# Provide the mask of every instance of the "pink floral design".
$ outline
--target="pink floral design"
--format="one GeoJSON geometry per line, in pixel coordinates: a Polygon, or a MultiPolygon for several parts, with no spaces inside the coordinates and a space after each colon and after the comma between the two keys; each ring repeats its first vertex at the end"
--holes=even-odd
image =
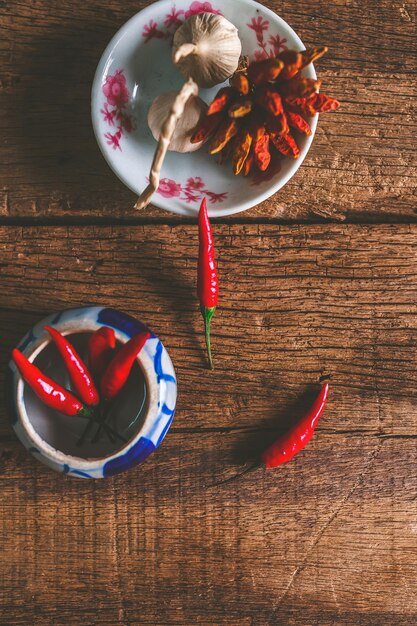
{"type": "Polygon", "coordinates": [[[254,57],[256,61],[264,60],[265,59],[269,58],[269,57],[268,53],[263,50],[256,50],[254,53],[254,57]]]}
{"type": "Polygon", "coordinates": [[[187,184],[186,182],[187,189],[195,190],[198,191],[203,190],[205,186],[203,181],[201,177],[194,177],[196,178],[191,178],[187,179],[187,184]]]}
{"type": "Polygon", "coordinates": [[[113,134],[109,132],[104,135],[107,141],[107,144],[111,146],[114,150],[118,149],[121,151],[120,143],[120,139],[122,134],[120,130],[119,130],[114,134],[113,134]]]}
{"type": "Polygon", "coordinates": [[[256,34],[262,36],[263,38],[263,32],[268,30],[269,28],[269,21],[267,20],[263,20],[262,16],[258,16],[258,18],[252,18],[251,23],[247,24],[247,26],[253,30],[256,34]]]}
{"type": "Polygon", "coordinates": [[[174,26],[178,27],[182,24],[182,20],[180,19],[180,15],[184,15],[184,11],[182,10],[177,11],[174,5],[170,13],[167,14],[164,23],[166,27],[167,28],[171,28],[169,27],[174,26]]]}
{"type": "Polygon", "coordinates": [[[129,93],[126,84],[126,79],[122,69],[118,69],[113,75],[107,75],[105,82],[102,88],[103,93],[107,100],[100,111],[105,122],[112,127],[116,126],[117,119],[117,129],[115,133],[106,132],[104,136],[108,145],[109,145],[115,150],[121,150],[120,140],[123,134],[132,132],[135,127],[135,119],[125,111],[129,98],[129,93]]]}
{"type": "Polygon", "coordinates": [[[185,190],[184,193],[184,198],[185,202],[189,203],[196,202],[200,199],[200,196],[188,190],[185,190]]]}
{"type": "Polygon", "coordinates": [[[165,178],[161,180],[157,192],[159,194],[166,198],[176,197],[188,204],[201,202],[202,198],[206,196],[210,203],[221,203],[228,197],[228,192],[216,193],[207,189],[202,178],[197,176],[193,178],[188,178],[184,186],[171,179],[165,178]]]}
{"type": "Polygon", "coordinates": [[[116,110],[110,110],[108,107],[108,102],[104,103],[104,108],[99,111],[103,114],[104,119],[109,125],[110,126],[114,126],[114,118],[116,114],[116,110]]]}
{"type": "Polygon", "coordinates": [[[287,39],[286,38],[282,38],[278,35],[274,35],[276,36],[271,36],[267,42],[273,46],[275,55],[277,55],[283,50],[287,48],[286,43],[287,43],[287,39]]]}
{"type": "Polygon", "coordinates": [[[209,201],[212,203],[218,203],[222,202],[226,199],[227,195],[227,192],[219,193],[212,192],[208,191],[206,191],[206,193],[209,197],[209,201]]]}
{"type": "Polygon", "coordinates": [[[272,57],[276,57],[281,51],[286,49],[287,38],[282,38],[278,35],[271,35],[267,41],[266,38],[268,29],[269,31],[270,23],[268,20],[264,20],[260,15],[256,18],[252,18],[251,22],[246,25],[256,33],[256,37],[259,48],[254,51],[254,59],[257,61],[272,57]]]}
{"type": "Polygon", "coordinates": [[[151,39],[156,38],[163,38],[165,37],[165,33],[157,28],[157,24],[154,20],[150,20],[150,22],[146,25],[145,26],[142,34],[145,39],[145,43],[148,43],[151,39]]]}
{"type": "Polygon", "coordinates": [[[210,2],[202,2],[194,1],[190,6],[189,10],[185,14],[185,18],[187,19],[192,16],[196,14],[202,13],[204,12],[217,14],[221,15],[221,12],[213,8],[210,2]]]}
{"type": "Polygon", "coordinates": [[[160,180],[160,183],[158,189],[158,193],[164,197],[168,198],[173,197],[178,197],[181,195],[182,189],[181,185],[176,183],[174,180],[166,178],[160,180]]]}
{"type": "Polygon", "coordinates": [[[107,99],[108,104],[121,108],[125,105],[129,98],[129,94],[126,85],[126,80],[122,69],[116,71],[114,75],[108,75],[103,86],[103,92],[107,99]]]}
{"type": "Polygon", "coordinates": [[[203,12],[207,12],[221,15],[221,11],[214,8],[210,2],[205,2],[193,1],[190,5],[188,10],[177,10],[174,4],[170,12],[165,15],[164,24],[159,26],[154,20],[150,20],[147,25],[145,25],[142,35],[147,43],[153,39],[161,39],[172,40],[175,30],[187,19],[192,16],[203,12]]]}

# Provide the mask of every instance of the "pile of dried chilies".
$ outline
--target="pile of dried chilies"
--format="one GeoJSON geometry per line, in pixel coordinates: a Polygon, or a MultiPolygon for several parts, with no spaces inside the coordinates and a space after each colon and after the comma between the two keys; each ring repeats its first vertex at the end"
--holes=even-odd
{"type": "Polygon", "coordinates": [[[311,135],[309,120],[318,113],[335,110],[340,106],[338,101],[318,91],[322,81],[303,76],[301,72],[308,65],[323,56],[327,51],[326,46],[303,51],[285,50],[276,57],[254,62],[240,68],[230,80],[229,86],[221,89],[209,107],[207,113],[201,120],[191,138],[191,142],[200,143],[210,138],[209,154],[219,154],[221,164],[231,158],[234,175],[242,172],[246,176],[256,168],[265,173],[272,164],[274,151],[279,155],[297,159],[300,155],[300,150],[297,144],[295,131],[303,135],[311,135]]]}
{"type": "Polygon", "coordinates": [[[102,429],[113,443],[117,439],[126,441],[122,435],[106,423],[111,403],[124,387],[137,356],[150,336],[149,332],[143,332],[133,337],[116,352],[116,338],[113,328],[101,327],[88,338],[88,368],[69,340],[53,327],[45,326],[55,344],[65,364],[72,385],[77,396],[44,374],[35,364],[31,362],[17,349],[12,350],[12,357],[22,377],[29,386],[45,405],[67,416],[77,416],[88,419],[89,421],[79,441],[80,446],[93,427],[97,424],[97,429],[92,441],[98,441],[102,429]]]}

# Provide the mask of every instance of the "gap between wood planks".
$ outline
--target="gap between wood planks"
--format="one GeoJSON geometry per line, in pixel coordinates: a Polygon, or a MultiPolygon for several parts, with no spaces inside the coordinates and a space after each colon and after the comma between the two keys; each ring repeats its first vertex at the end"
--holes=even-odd
{"type": "MultiPolygon", "coordinates": [[[[184,217],[180,216],[174,217],[140,217],[114,218],[105,216],[101,217],[79,217],[75,216],[31,217],[26,216],[18,217],[0,217],[0,226],[22,226],[55,227],[75,226],[79,227],[100,226],[104,227],[111,226],[144,226],[161,225],[173,227],[180,226],[195,225],[197,220],[197,212],[195,217],[184,217]]],[[[274,225],[285,226],[332,225],[336,224],[351,225],[368,225],[372,226],[391,225],[417,224],[417,207],[416,216],[412,218],[408,215],[401,216],[397,215],[391,217],[384,214],[382,218],[364,217],[359,215],[342,219],[323,218],[317,217],[306,219],[293,219],[249,217],[226,217],[211,218],[212,223],[218,223],[230,225],[274,225]]]]}
{"type": "MultiPolygon", "coordinates": [[[[218,434],[245,433],[250,433],[254,434],[261,433],[273,433],[276,438],[285,433],[288,429],[253,427],[216,427],[202,428],[172,427],[169,429],[170,435],[180,435],[187,434],[191,435],[218,434]]],[[[322,428],[316,428],[316,434],[335,435],[335,436],[344,435],[351,435],[354,437],[360,435],[364,435],[384,441],[387,440],[417,440],[417,434],[386,434],[383,432],[359,429],[343,430],[337,430],[322,428]]],[[[0,444],[9,444],[18,441],[12,432],[8,434],[0,436],[0,444]]]]}

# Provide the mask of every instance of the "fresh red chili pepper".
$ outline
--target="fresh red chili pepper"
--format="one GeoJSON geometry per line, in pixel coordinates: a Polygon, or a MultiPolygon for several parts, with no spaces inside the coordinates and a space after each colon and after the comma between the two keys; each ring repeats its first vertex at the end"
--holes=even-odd
{"type": "Polygon", "coordinates": [[[210,327],[212,318],[216,309],[218,302],[219,284],[214,252],[214,247],[212,234],[212,230],[207,210],[206,199],[203,198],[200,209],[198,222],[199,228],[199,250],[197,291],[205,326],[205,336],[210,368],[213,369],[213,364],[211,350],[210,327]]]}
{"type": "Polygon", "coordinates": [[[45,326],[45,330],[50,334],[63,359],[69,374],[72,383],[77,393],[83,402],[90,406],[98,405],[100,399],[91,374],[88,369],[70,342],[58,331],[54,328],[49,326],[45,326]]]}
{"type": "Polygon", "coordinates": [[[103,326],[93,333],[90,336],[88,340],[88,362],[89,368],[96,381],[100,381],[102,376],[110,361],[112,356],[112,353],[116,345],[116,336],[113,328],[103,326]]]}
{"type": "Polygon", "coordinates": [[[274,468],[292,459],[300,450],[304,448],[311,439],[320,417],[324,409],[327,400],[329,388],[329,384],[327,382],[321,389],[316,399],[308,413],[292,428],[288,432],[281,436],[261,454],[261,459],[266,468],[274,468]]]}
{"type": "Polygon", "coordinates": [[[88,417],[91,415],[91,410],[87,407],[70,392],[45,375],[17,349],[12,350],[12,357],[22,377],[37,396],[41,399],[43,403],[51,408],[56,410],[65,415],[72,416],[78,415],[88,417]]]}
{"type": "Polygon", "coordinates": [[[263,465],[268,469],[277,467],[290,460],[302,449],[306,446],[313,436],[314,431],[326,405],[329,389],[329,384],[325,383],[322,387],[312,406],[305,416],[292,428],[288,432],[281,436],[261,454],[260,459],[253,464],[249,466],[240,473],[212,485],[212,487],[228,483],[240,478],[252,471],[257,469],[263,465]]]}
{"type": "Polygon", "coordinates": [[[133,365],[139,353],[150,336],[149,332],[144,331],[136,335],[123,345],[110,362],[104,373],[101,383],[101,391],[105,399],[110,400],[114,398],[121,390],[125,384],[128,378],[133,365]]]}

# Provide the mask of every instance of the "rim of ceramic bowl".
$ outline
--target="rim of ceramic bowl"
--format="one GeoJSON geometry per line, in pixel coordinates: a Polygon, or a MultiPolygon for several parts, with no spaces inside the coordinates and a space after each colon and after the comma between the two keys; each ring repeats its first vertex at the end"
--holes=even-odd
{"type": "MultiPolygon", "coordinates": [[[[148,438],[159,412],[159,407],[164,394],[154,364],[150,346],[156,342],[161,345],[164,352],[164,357],[176,386],[175,372],[170,358],[159,339],[149,330],[151,334],[137,358],[137,362],[144,376],[147,394],[146,408],[139,428],[127,443],[109,454],[97,457],[84,457],[67,454],[56,448],[42,438],[33,425],[29,417],[24,399],[24,381],[13,362],[9,362],[13,375],[13,396],[16,419],[29,443],[29,451],[31,446],[35,447],[40,454],[37,458],[42,461],[47,460],[54,465],[60,465],[82,473],[93,473],[85,477],[97,478],[105,475],[99,473],[107,463],[128,453],[142,437],[148,438]]],[[[103,307],[87,307],[80,309],[72,309],[62,312],[68,316],[61,321],[53,322],[54,315],[50,315],[35,326],[42,326],[42,331],[28,342],[24,350],[25,356],[32,362],[52,341],[47,332],[43,330],[43,326],[47,324],[54,326],[64,335],[71,335],[92,332],[107,324],[99,322],[91,317],[78,317],[74,319],[70,314],[82,311],[88,313],[105,310],[103,307]]],[[[115,332],[116,340],[123,344],[129,340],[131,335],[111,325],[115,332]]],[[[170,426],[175,410],[174,404],[171,419],[154,449],[158,447],[170,426]]],[[[175,390],[175,405],[176,403],[176,388],[175,390]]],[[[126,316],[135,321],[131,316],[126,316]]]]}
{"type": "MultiPolygon", "coordinates": [[[[110,61],[114,48],[130,29],[139,16],[146,19],[154,14],[156,5],[166,5],[172,7],[172,0],[158,0],[134,15],[117,31],[105,49],[99,61],[93,80],[91,95],[91,116],[94,133],[100,149],[107,163],[119,179],[134,193],[138,195],[143,191],[136,188],[130,183],[128,177],[116,163],[115,156],[111,152],[99,129],[99,116],[97,112],[100,108],[98,101],[103,76],[110,61]]],[[[299,158],[290,161],[287,172],[274,183],[274,179],[270,180],[271,184],[254,198],[248,201],[235,201],[225,209],[218,205],[208,208],[210,217],[224,217],[236,214],[253,208],[278,192],[296,173],[301,166],[311,147],[317,127],[319,115],[317,114],[309,120],[311,135],[303,138],[304,142],[299,158]]],[[[252,7],[256,10],[260,10],[283,29],[289,32],[300,50],[305,50],[305,46],[301,39],[289,24],[272,10],[255,0],[232,0],[252,7]]],[[[198,207],[191,208],[184,203],[180,206],[176,206],[169,203],[169,199],[155,193],[150,203],[156,207],[169,212],[189,217],[197,215],[198,207]]],[[[310,64],[305,70],[306,74],[310,78],[317,79],[314,65],[310,64]]],[[[221,0],[226,3],[231,0],[221,0]]]]}

